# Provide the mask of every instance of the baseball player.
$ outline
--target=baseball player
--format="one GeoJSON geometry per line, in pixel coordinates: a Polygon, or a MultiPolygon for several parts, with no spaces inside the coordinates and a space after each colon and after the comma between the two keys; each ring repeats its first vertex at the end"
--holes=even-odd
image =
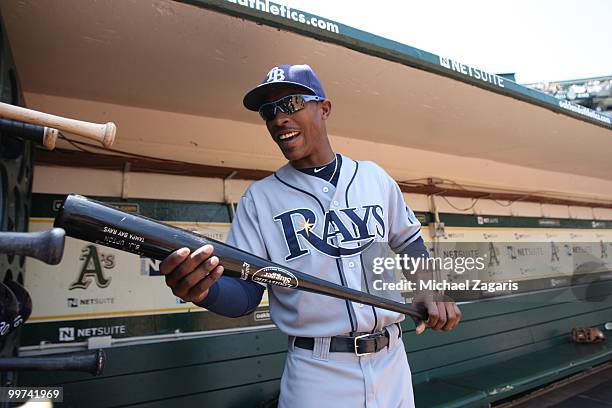
{"type": "MultiPolygon", "coordinates": [[[[362,255],[373,243],[385,243],[397,253],[417,256],[427,254],[420,231],[421,225],[405,202],[399,187],[383,169],[371,162],[355,160],[333,151],[326,130],[326,122],[333,110],[319,79],[309,65],[279,65],[270,70],[262,83],[247,93],[243,102],[247,109],[259,112],[269,132],[288,162],[272,175],[251,185],[240,200],[227,243],[256,255],[341,285],[360,290],[369,273],[362,255]]],[[[270,317],[281,331],[289,336],[288,354],[281,382],[279,407],[337,406],[342,407],[414,407],[410,369],[401,337],[400,323],[405,316],[394,312],[308,292],[269,285],[270,317]]],[[[225,316],[240,316],[251,313],[260,302],[265,287],[257,283],[222,276],[223,270],[212,246],[207,245],[191,253],[185,248],[176,251],[163,261],[160,268],[175,295],[225,316]]],[[[422,300],[429,314],[428,321],[419,325],[416,332],[422,332],[426,325],[437,330],[450,330],[458,324],[461,314],[455,303],[422,300]]]]}

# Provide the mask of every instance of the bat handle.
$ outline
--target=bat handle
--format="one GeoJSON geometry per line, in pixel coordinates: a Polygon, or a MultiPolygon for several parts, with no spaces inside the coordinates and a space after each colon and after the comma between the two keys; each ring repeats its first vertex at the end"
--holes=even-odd
{"type": "Polygon", "coordinates": [[[30,357],[14,357],[0,358],[0,371],[78,371],[87,372],[95,376],[101,375],[104,369],[106,361],[106,355],[102,349],[92,351],[56,354],[30,357]]]}
{"type": "Polygon", "coordinates": [[[48,264],[53,265],[59,264],[62,258],[65,240],[65,231],[60,228],[54,228],[47,231],[25,233],[13,232],[4,232],[0,233],[0,253],[11,253],[19,255],[24,255],[38,259],[48,264]]]}
{"type": "Polygon", "coordinates": [[[411,316],[417,326],[421,321],[427,321],[429,316],[428,315],[427,309],[425,305],[420,303],[414,306],[413,306],[415,310],[415,314],[411,316]]]}

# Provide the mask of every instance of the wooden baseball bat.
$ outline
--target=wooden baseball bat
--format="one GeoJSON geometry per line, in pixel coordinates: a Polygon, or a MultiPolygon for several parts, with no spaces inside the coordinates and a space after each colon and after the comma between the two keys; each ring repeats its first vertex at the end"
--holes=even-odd
{"type": "Polygon", "coordinates": [[[116,125],[111,122],[104,124],[93,123],[62,117],[33,110],[10,104],[0,102],[0,116],[3,117],[28,123],[45,126],[67,132],[73,133],[102,143],[102,145],[108,148],[113,144],[116,133],[116,125]]]}
{"type": "Polygon", "coordinates": [[[55,220],[54,226],[65,229],[66,235],[76,238],[159,260],[163,260],[175,250],[186,247],[193,251],[206,244],[213,245],[215,254],[224,268],[224,275],[257,282],[289,288],[293,288],[352,301],[405,314],[421,320],[427,320],[426,312],[422,309],[342,286],[301,272],[256,256],[216,240],[138,215],[125,212],[79,195],[70,194],[65,200],[55,220]]]}

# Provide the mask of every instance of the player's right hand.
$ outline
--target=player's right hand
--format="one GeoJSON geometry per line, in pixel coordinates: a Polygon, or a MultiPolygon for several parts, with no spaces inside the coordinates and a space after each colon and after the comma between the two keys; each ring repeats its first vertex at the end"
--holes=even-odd
{"type": "Polygon", "coordinates": [[[212,245],[205,245],[192,252],[187,248],[182,248],[173,252],[164,259],[160,265],[160,271],[165,277],[166,284],[171,288],[173,294],[187,302],[199,303],[203,301],[207,295],[209,289],[221,276],[223,272],[223,266],[219,265],[219,258],[213,255],[214,249],[212,245]]]}

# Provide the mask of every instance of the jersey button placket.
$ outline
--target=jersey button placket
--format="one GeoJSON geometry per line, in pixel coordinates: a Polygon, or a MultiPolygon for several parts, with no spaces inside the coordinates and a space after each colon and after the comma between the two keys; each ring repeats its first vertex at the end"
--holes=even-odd
{"type": "MultiPolygon", "coordinates": [[[[349,260],[345,259],[343,262],[344,269],[350,272],[352,276],[355,272],[355,268],[360,268],[360,263],[353,260],[349,260]]],[[[366,305],[360,304],[362,303],[357,303],[359,308],[361,308],[365,306],[366,305]]]]}

